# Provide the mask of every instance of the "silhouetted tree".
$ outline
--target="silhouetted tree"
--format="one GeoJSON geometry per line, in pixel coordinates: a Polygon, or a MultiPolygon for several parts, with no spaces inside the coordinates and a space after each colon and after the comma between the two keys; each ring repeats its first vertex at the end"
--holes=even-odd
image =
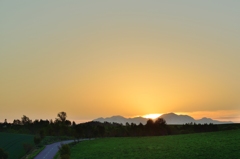
{"type": "Polygon", "coordinates": [[[65,125],[70,126],[71,126],[71,121],[67,120],[65,120],[65,125]]]}
{"type": "Polygon", "coordinates": [[[29,119],[30,118],[24,115],[23,116],[21,119],[23,119],[21,121],[23,125],[27,125],[31,123],[32,121],[29,119]]]}
{"type": "Polygon", "coordinates": [[[67,120],[66,119],[67,115],[66,112],[61,112],[57,114],[58,118],[56,118],[56,121],[59,121],[63,123],[67,120]]]}
{"type": "Polygon", "coordinates": [[[167,127],[165,119],[164,119],[160,117],[156,119],[155,122],[154,121],[156,135],[166,135],[170,133],[170,129],[167,128],[169,127],[167,127]]]}
{"type": "Polygon", "coordinates": [[[52,119],[50,119],[49,124],[53,124],[54,123],[52,119]]]}
{"type": "Polygon", "coordinates": [[[154,123],[155,125],[160,126],[166,126],[166,122],[165,119],[161,118],[157,118],[157,119],[154,123]]]}
{"type": "Polygon", "coordinates": [[[73,127],[77,126],[76,125],[75,121],[73,121],[72,124],[73,127]]]}
{"type": "Polygon", "coordinates": [[[148,119],[148,120],[145,126],[146,126],[146,135],[151,135],[149,136],[155,135],[154,126],[154,121],[152,119],[148,119]]]}
{"type": "Polygon", "coordinates": [[[153,126],[154,122],[152,119],[148,119],[146,125],[147,126],[153,126]]]}
{"type": "Polygon", "coordinates": [[[15,119],[13,122],[13,125],[21,125],[22,123],[19,119],[15,119]]]}
{"type": "Polygon", "coordinates": [[[34,120],[33,124],[39,124],[39,120],[37,119],[35,120],[34,120]]]}

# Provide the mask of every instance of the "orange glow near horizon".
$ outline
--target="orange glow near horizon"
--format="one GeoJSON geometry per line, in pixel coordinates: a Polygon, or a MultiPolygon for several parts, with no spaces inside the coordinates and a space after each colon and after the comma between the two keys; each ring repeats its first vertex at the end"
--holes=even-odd
{"type": "Polygon", "coordinates": [[[147,114],[141,117],[147,118],[154,119],[155,119],[162,115],[163,114],[147,114]]]}

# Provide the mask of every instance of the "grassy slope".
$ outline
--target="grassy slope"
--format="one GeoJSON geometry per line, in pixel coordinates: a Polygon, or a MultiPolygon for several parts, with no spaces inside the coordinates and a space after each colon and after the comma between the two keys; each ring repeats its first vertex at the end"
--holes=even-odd
{"type": "Polygon", "coordinates": [[[29,143],[34,144],[33,139],[33,135],[16,134],[8,133],[0,133],[0,147],[4,149],[9,155],[9,159],[17,159],[24,155],[25,153],[23,147],[23,143],[29,143]]]}
{"type": "Polygon", "coordinates": [[[106,138],[93,140],[89,141],[85,141],[78,144],[71,149],[72,154],[70,159],[97,158],[151,158],[155,158],[174,159],[172,158],[184,159],[188,158],[191,159],[196,158],[203,159],[208,158],[217,159],[224,158],[239,159],[240,155],[240,130],[229,130],[231,131],[226,131],[207,133],[192,134],[182,135],[169,136],[155,137],[115,138],[106,138]]]}

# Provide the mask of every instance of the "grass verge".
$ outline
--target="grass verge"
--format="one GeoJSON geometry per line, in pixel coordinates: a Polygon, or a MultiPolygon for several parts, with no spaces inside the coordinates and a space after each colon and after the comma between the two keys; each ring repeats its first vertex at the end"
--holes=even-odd
{"type": "Polygon", "coordinates": [[[25,157],[25,159],[34,159],[34,157],[35,157],[46,147],[44,146],[40,147],[38,147],[33,150],[30,154],[25,157]]]}

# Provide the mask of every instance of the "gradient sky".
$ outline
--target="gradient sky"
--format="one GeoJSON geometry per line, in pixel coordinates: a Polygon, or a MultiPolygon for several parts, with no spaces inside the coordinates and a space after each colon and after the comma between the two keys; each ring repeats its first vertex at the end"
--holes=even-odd
{"type": "Polygon", "coordinates": [[[240,123],[240,1],[236,0],[225,1],[221,0],[209,1],[151,1],[84,1],[15,1],[0,1],[0,119],[1,123],[6,117],[10,123],[14,119],[20,119],[24,114],[33,119],[54,119],[59,111],[67,111],[68,119],[78,121],[85,121],[100,117],[106,117],[114,115],[120,115],[128,117],[153,113],[160,113],[177,112],[191,115],[196,118],[207,117],[220,120],[231,120],[240,123]]]}

